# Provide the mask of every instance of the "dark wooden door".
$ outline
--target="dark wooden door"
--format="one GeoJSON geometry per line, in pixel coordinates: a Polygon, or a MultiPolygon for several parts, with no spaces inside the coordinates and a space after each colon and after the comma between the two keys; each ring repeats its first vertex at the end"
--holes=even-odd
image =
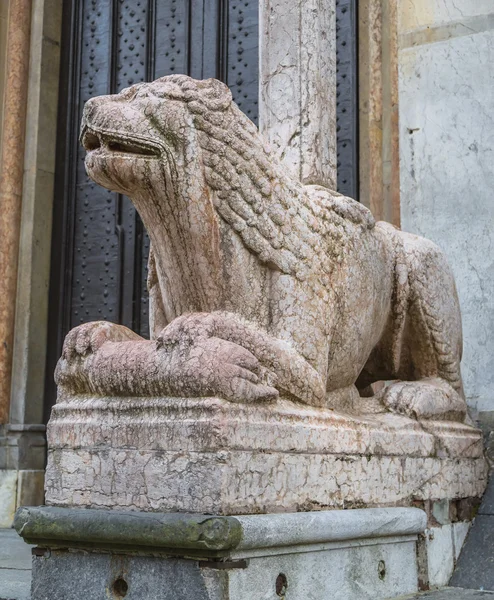
{"type": "Polygon", "coordinates": [[[53,241],[46,396],[46,418],[55,398],[53,373],[65,334],[80,323],[101,319],[121,323],[144,335],[148,335],[147,261],[149,242],[137,213],[127,198],[103,189],[88,178],[84,168],[84,151],[77,140],[83,105],[91,97],[115,92],[136,82],[147,81],[172,73],[186,73],[196,78],[217,77],[228,84],[238,105],[256,123],[258,114],[258,0],[224,1],[220,0],[68,0],[64,5],[64,29],[63,40],[53,241]]]}
{"type": "Polygon", "coordinates": [[[359,197],[359,165],[358,156],[359,152],[358,135],[359,110],[358,85],[358,0],[336,0],[337,74],[337,183],[338,191],[355,199],[359,197]]]}
{"type": "MultiPolygon", "coordinates": [[[[258,117],[258,0],[67,0],[64,5],[61,80],[50,300],[49,335],[46,394],[46,419],[56,396],[53,374],[65,335],[71,328],[88,321],[107,320],[123,324],[144,336],[148,335],[147,261],[149,241],[138,216],[129,199],[103,189],[88,178],[84,168],[84,151],[77,140],[83,105],[90,97],[116,92],[136,82],[147,81],[172,73],[186,73],[196,78],[216,77],[228,84],[238,105],[256,124],[258,117]]],[[[355,193],[356,149],[355,109],[356,81],[351,73],[356,72],[355,56],[348,51],[355,46],[353,12],[349,9],[357,0],[338,0],[338,35],[339,187],[346,193],[355,193]]]]}

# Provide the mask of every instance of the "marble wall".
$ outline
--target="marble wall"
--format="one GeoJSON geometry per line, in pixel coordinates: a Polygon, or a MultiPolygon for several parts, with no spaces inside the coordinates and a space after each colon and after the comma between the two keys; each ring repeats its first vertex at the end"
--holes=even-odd
{"type": "Polygon", "coordinates": [[[492,364],[494,353],[494,114],[494,7],[492,0],[399,0],[399,83],[401,206],[401,225],[403,229],[428,237],[440,245],[448,256],[456,277],[463,317],[464,338],[463,376],[469,404],[476,411],[494,411],[494,371],[492,364]]]}

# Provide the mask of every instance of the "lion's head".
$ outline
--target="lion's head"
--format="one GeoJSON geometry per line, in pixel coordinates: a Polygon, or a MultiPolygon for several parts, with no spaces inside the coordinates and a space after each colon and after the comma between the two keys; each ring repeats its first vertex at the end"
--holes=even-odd
{"type": "MultiPolygon", "coordinates": [[[[137,84],[123,90],[117,94],[90,99],[85,105],[82,122],[81,141],[88,153],[86,157],[86,168],[91,178],[104,187],[132,196],[151,184],[156,186],[163,175],[163,167],[168,171],[167,175],[173,179],[185,169],[190,175],[194,167],[201,171],[204,157],[199,155],[201,151],[199,135],[211,124],[225,132],[230,128],[234,107],[231,94],[227,86],[216,80],[197,81],[182,75],[175,75],[161,78],[151,83],[137,84]]],[[[243,127],[250,122],[245,117],[243,127]]]]}
{"type": "MultiPolygon", "coordinates": [[[[210,307],[209,298],[217,297],[220,275],[218,214],[215,207],[216,187],[211,181],[214,177],[212,163],[226,154],[231,136],[240,131],[253,142],[258,135],[256,127],[236,108],[228,87],[216,80],[197,81],[181,74],[162,78],[150,83],[137,84],[114,95],[97,97],[86,102],[82,121],[81,142],[87,151],[86,168],[90,177],[104,187],[131,197],[141,216],[153,243],[161,273],[180,274],[181,281],[174,288],[184,287],[182,297],[201,295],[202,300],[193,306],[210,307]]],[[[226,178],[233,178],[234,174],[220,168],[226,178]]]]}
{"type": "MultiPolygon", "coordinates": [[[[338,239],[349,222],[371,227],[373,222],[367,210],[352,201],[347,202],[329,190],[305,188],[288,174],[254,125],[236,106],[226,85],[214,79],[198,81],[183,75],[173,75],[148,83],[137,84],[115,95],[93,98],[86,104],[83,115],[81,140],[87,151],[86,166],[89,175],[98,183],[110,189],[130,196],[138,209],[155,247],[162,272],[180,274],[180,281],[169,283],[174,290],[188,285],[181,297],[203,294],[204,298],[218,297],[222,280],[220,224],[225,224],[240,237],[250,253],[256,255],[263,264],[303,280],[308,272],[331,271],[329,266],[319,266],[334,260],[338,239]],[[208,274],[201,285],[199,274],[208,274]]],[[[208,300],[197,304],[204,310],[212,305],[208,300]]]]}

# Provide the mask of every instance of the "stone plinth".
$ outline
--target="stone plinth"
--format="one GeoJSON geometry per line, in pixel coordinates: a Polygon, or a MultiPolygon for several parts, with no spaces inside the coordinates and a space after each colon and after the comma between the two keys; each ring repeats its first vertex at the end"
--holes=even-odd
{"type": "Polygon", "coordinates": [[[425,500],[456,499],[481,496],[486,484],[486,464],[483,457],[481,433],[467,425],[449,422],[418,422],[392,413],[357,418],[325,409],[305,408],[283,400],[268,406],[233,404],[219,399],[133,398],[100,398],[75,396],[62,399],[54,408],[48,430],[48,464],[46,478],[46,504],[63,507],[92,507],[149,511],[184,511],[227,515],[323,509],[409,505],[425,500]]]}
{"type": "Polygon", "coordinates": [[[145,600],[238,600],[332,598],[336,600],[392,598],[417,591],[416,540],[427,524],[424,511],[410,508],[372,509],[229,517],[196,515],[144,513],[40,507],[18,510],[15,522],[16,529],[28,542],[38,544],[33,560],[32,600],[74,600],[81,597],[102,600],[110,597],[145,600]]]}

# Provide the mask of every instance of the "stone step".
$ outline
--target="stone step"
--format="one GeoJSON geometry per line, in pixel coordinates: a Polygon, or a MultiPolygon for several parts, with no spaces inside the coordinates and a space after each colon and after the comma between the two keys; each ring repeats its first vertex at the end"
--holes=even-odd
{"type": "Polygon", "coordinates": [[[31,572],[14,569],[0,569],[0,600],[30,600],[31,596],[30,590],[31,586],[31,572]]]}
{"type": "MultiPolygon", "coordinates": [[[[31,546],[25,543],[14,529],[0,529],[0,600],[30,600],[31,570],[31,546]]],[[[476,523],[480,523],[479,534],[474,531],[464,550],[464,558],[460,558],[459,566],[463,565],[463,573],[466,566],[470,565],[471,569],[476,569],[473,559],[474,555],[477,562],[492,561],[492,557],[478,546],[478,537],[482,532],[485,538],[492,534],[493,530],[488,528],[494,527],[494,480],[492,480],[478,515],[476,523]],[[487,530],[483,531],[486,526],[482,517],[493,519],[488,523],[487,530]]],[[[490,591],[475,589],[465,589],[457,587],[450,587],[442,589],[400,597],[400,600],[472,600],[494,598],[494,591],[490,591]]],[[[490,573],[483,574],[479,570],[480,576],[493,578],[492,569],[487,569],[490,573]]],[[[470,587],[482,587],[477,581],[470,584],[470,587]]]]}

